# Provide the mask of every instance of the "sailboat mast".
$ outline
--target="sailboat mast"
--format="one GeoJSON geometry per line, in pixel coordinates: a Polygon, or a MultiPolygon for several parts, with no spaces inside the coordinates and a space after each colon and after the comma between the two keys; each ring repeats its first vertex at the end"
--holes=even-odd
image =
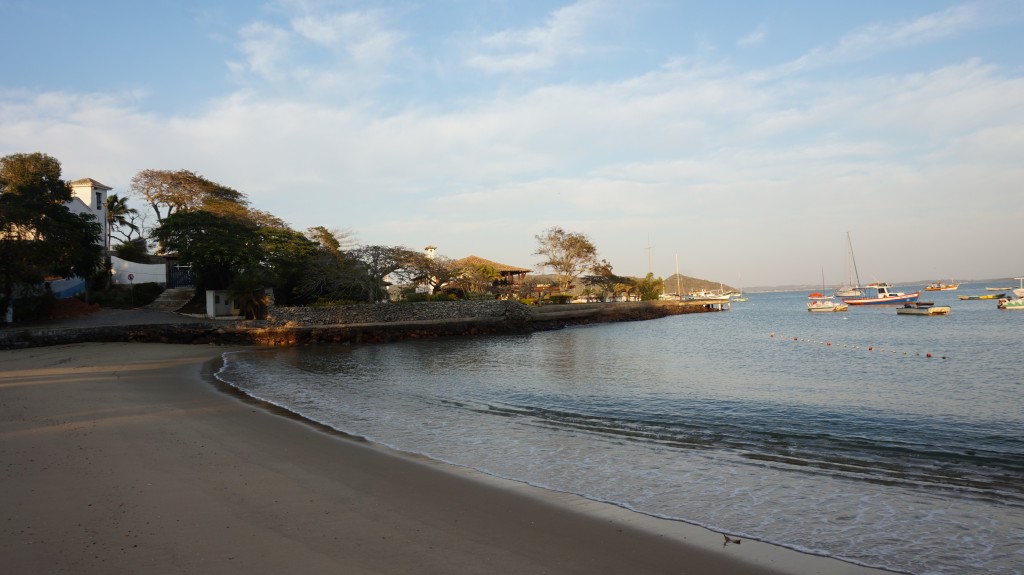
{"type": "Polygon", "coordinates": [[[850,233],[847,232],[850,261],[852,263],[854,272],[857,280],[856,287],[860,287],[859,271],[858,273],[852,246],[852,241],[850,237],[850,233]]]}
{"type": "Polygon", "coordinates": [[[678,256],[676,253],[675,260],[676,269],[677,285],[677,294],[680,300],[682,299],[681,286],[681,278],[679,274],[678,256]]]}

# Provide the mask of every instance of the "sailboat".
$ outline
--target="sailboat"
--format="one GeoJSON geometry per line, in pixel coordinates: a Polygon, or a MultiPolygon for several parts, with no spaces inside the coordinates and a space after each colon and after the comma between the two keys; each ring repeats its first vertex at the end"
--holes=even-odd
{"type": "Polygon", "coordinates": [[[835,290],[835,296],[840,297],[856,297],[863,296],[864,292],[861,286],[852,247],[852,242],[849,232],[847,232],[848,248],[848,266],[849,280],[847,284],[835,290]],[[853,282],[856,277],[856,283],[853,282]]]}
{"type": "MultiPolygon", "coordinates": [[[[819,292],[815,292],[808,295],[807,312],[842,312],[848,310],[848,304],[841,302],[835,302],[833,296],[826,296],[819,292]]],[[[822,269],[822,292],[824,292],[824,275],[822,269]]]]}

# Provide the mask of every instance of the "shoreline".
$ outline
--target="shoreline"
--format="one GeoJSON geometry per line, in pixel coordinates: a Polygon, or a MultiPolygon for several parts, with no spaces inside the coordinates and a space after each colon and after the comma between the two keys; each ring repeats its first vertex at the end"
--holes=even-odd
{"type": "Polygon", "coordinates": [[[762,574],[817,573],[828,575],[887,573],[750,540],[723,548],[721,535],[697,526],[658,518],[570,494],[554,492],[393,450],[334,431],[294,415],[286,417],[238,391],[227,394],[213,373],[222,365],[222,353],[252,348],[138,343],[88,343],[0,351],[0,447],[6,470],[0,477],[6,535],[0,543],[0,551],[14,572],[135,572],[157,568],[176,571],[221,572],[477,573],[481,572],[762,574]]]}

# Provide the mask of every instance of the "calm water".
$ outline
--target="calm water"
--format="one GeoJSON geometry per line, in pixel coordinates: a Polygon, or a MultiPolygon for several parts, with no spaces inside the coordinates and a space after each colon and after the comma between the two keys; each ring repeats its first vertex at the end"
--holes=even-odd
{"type": "Polygon", "coordinates": [[[893,307],[853,307],[846,313],[810,314],[804,310],[805,293],[753,294],[726,312],[576,328],[521,336],[443,339],[374,346],[348,346],[249,351],[230,355],[219,377],[249,393],[331,426],[392,447],[547,488],[575,493],[643,512],[861,564],[917,574],[1024,573],[1024,312],[997,311],[995,301],[958,301],[957,294],[984,293],[984,285],[962,285],[958,292],[927,293],[923,299],[952,304],[950,316],[898,316],[893,307]]]}

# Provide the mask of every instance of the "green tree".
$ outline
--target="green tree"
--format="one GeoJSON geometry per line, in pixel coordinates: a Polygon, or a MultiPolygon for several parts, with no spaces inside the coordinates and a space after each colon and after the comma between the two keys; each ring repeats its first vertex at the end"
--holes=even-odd
{"type": "Polygon", "coordinates": [[[274,227],[263,227],[258,229],[259,242],[265,257],[261,263],[263,285],[256,288],[270,286],[274,288],[276,301],[283,305],[291,305],[301,300],[299,288],[308,265],[318,254],[322,253],[322,248],[301,233],[288,228],[274,227]]]}
{"type": "Polygon", "coordinates": [[[438,255],[430,257],[423,253],[416,253],[410,257],[408,268],[413,280],[422,285],[424,283],[430,286],[433,292],[438,292],[442,286],[454,280],[463,274],[464,270],[450,258],[438,255]]]}
{"type": "Polygon", "coordinates": [[[370,302],[381,301],[387,297],[387,278],[393,274],[408,276],[407,272],[411,269],[411,263],[418,254],[402,246],[365,245],[350,251],[347,255],[357,261],[359,265],[352,269],[355,273],[352,278],[362,289],[365,301],[370,302]]]}
{"type": "Polygon", "coordinates": [[[665,281],[661,278],[655,278],[653,273],[648,273],[646,277],[636,282],[640,297],[642,301],[650,301],[659,299],[665,288],[665,281]]]}
{"type": "Polygon", "coordinates": [[[538,242],[538,248],[534,255],[542,256],[543,260],[540,265],[544,267],[551,267],[556,273],[558,286],[561,291],[567,291],[582,272],[593,267],[597,262],[597,249],[585,234],[573,232],[568,232],[557,226],[548,229],[540,235],[535,236],[538,242]]]}
{"type": "Polygon", "coordinates": [[[207,211],[177,211],[165,217],[161,225],[153,231],[155,236],[166,250],[177,252],[182,263],[191,265],[199,280],[197,289],[227,289],[239,273],[256,273],[261,267],[261,263],[266,259],[258,229],[252,222],[237,217],[220,215],[207,211]]]}
{"type": "Polygon", "coordinates": [[[614,274],[612,265],[604,259],[599,262],[594,264],[591,269],[592,275],[584,276],[581,281],[591,292],[597,296],[600,301],[606,301],[620,292],[631,290],[631,280],[614,274]]]}
{"type": "Polygon", "coordinates": [[[65,205],[71,198],[70,186],[61,178],[61,167],[58,160],[42,153],[8,155],[0,159],[0,289],[0,295],[7,322],[12,318],[15,287],[37,284],[49,276],[90,278],[101,269],[103,258],[101,227],[93,215],[75,214],[65,205]]]}

